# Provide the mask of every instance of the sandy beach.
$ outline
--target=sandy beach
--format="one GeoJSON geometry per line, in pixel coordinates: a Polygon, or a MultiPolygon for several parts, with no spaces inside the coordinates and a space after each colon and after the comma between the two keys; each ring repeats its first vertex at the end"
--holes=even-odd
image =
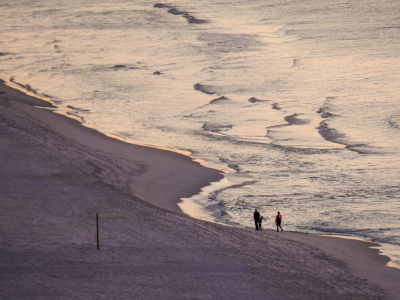
{"type": "Polygon", "coordinates": [[[251,228],[237,228],[191,218],[181,212],[177,204],[184,198],[197,194],[201,188],[221,179],[220,171],[207,168],[185,155],[170,151],[125,143],[83,126],[74,119],[52,112],[53,105],[9,87],[2,82],[0,86],[0,186],[1,213],[0,224],[0,299],[220,299],[246,299],[250,297],[269,299],[400,299],[400,270],[385,266],[389,260],[376,249],[377,244],[361,241],[288,232],[278,233],[272,230],[256,231],[251,228]],[[100,219],[100,249],[96,250],[96,212],[100,219]]]}

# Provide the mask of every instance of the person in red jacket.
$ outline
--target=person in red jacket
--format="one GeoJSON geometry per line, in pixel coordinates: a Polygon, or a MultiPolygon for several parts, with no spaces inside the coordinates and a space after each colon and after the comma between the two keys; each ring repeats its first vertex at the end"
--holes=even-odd
{"type": "Polygon", "coordinates": [[[275,222],[277,226],[277,232],[279,232],[279,227],[283,233],[283,230],[281,226],[282,216],[279,211],[278,214],[277,214],[275,222]]]}

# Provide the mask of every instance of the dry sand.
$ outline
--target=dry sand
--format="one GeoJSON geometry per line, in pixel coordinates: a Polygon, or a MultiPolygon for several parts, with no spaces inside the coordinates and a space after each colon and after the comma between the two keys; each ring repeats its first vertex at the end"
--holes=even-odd
{"type": "Polygon", "coordinates": [[[400,290],[397,286],[400,278],[400,270],[386,267],[387,257],[377,255],[377,250],[368,248],[374,244],[359,241],[265,230],[260,232],[247,228],[236,228],[195,219],[180,213],[177,204],[182,197],[188,197],[198,192],[201,187],[221,178],[220,172],[206,168],[178,153],[124,143],[82,126],[76,121],[33,106],[40,105],[41,101],[0,85],[0,135],[0,299],[220,299],[246,299],[250,297],[269,299],[400,299],[400,290]],[[95,248],[95,212],[100,215],[100,251],[95,248]]]}

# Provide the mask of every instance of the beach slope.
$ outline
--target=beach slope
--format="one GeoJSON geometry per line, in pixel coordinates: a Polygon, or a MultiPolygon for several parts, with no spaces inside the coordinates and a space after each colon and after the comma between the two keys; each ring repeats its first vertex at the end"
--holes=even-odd
{"type": "Polygon", "coordinates": [[[195,172],[203,186],[220,177],[218,172],[202,167],[188,157],[172,152],[126,144],[80,126],[78,122],[13,99],[13,94],[6,91],[0,97],[0,215],[0,299],[7,299],[242,299],[253,297],[271,299],[393,299],[393,290],[357,276],[348,264],[297,235],[287,236],[270,231],[257,232],[252,229],[230,227],[191,218],[159,202],[152,204],[144,200],[161,181],[163,187],[154,193],[162,198],[162,192],[176,205],[181,194],[192,195],[201,188],[199,184],[193,188],[188,180],[182,191],[180,182],[163,181],[167,175],[178,181],[175,171],[187,169],[188,174],[195,172]],[[76,131],[63,132],[65,123],[55,127],[53,115],[76,126],[76,131]],[[99,213],[100,249],[96,250],[96,213],[99,213]],[[132,151],[118,149],[123,145],[138,147],[137,153],[129,157],[123,154],[132,151]],[[184,162],[170,172],[165,161],[184,162]],[[142,187],[137,184],[145,182],[154,177],[154,182],[142,187]],[[78,135],[87,130],[86,142],[78,135]],[[101,135],[101,140],[96,140],[96,135],[101,135]]]}

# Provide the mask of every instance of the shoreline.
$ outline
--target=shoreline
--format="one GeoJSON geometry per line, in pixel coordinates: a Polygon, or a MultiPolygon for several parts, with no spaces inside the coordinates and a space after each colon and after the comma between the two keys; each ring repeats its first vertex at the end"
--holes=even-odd
{"type": "Polygon", "coordinates": [[[1,79],[0,89],[12,98],[14,107],[23,111],[49,127],[54,131],[61,134],[93,149],[103,151],[118,157],[134,161],[147,167],[146,175],[131,185],[132,193],[143,200],[162,208],[181,213],[178,203],[182,202],[181,198],[189,198],[199,193],[203,187],[208,186],[213,182],[217,182],[223,179],[222,171],[206,167],[188,155],[171,150],[128,143],[112,137],[95,129],[87,127],[75,119],[44,108],[57,108],[53,104],[26,94],[21,91],[8,86],[1,79]]]}
{"type": "Polygon", "coordinates": [[[381,244],[365,240],[360,240],[338,236],[320,235],[304,233],[287,232],[289,238],[297,241],[306,242],[320,249],[326,253],[344,262],[349,266],[352,273],[356,276],[373,282],[384,288],[392,295],[392,299],[397,299],[400,295],[400,288],[396,283],[400,278],[400,269],[388,265],[390,258],[379,251],[381,244]]]}
{"type": "MultiPolygon", "coordinates": [[[[88,147],[96,151],[104,152],[123,161],[127,160],[136,163],[138,170],[138,174],[126,187],[130,194],[158,207],[177,213],[182,214],[182,210],[178,207],[181,198],[187,198],[199,193],[201,189],[223,178],[219,171],[207,168],[187,156],[171,151],[131,144],[115,139],[93,129],[83,126],[79,121],[53,112],[49,110],[35,107],[45,103],[46,108],[55,108],[53,105],[32,96],[27,95],[0,82],[0,91],[4,92],[0,96],[8,99],[12,107],[24,112],[46,126],[51,130],[88,147]]],[[[385,266],[390,259],[386,256],[379,254],[379,249],[371,249],[379,244],[366,241],[348,240],[340,238],[289,232],[279,235],[266,229],[266,234],[270,238],[277,236],[283,240],[304,243],[312,247],[316,247],[325,253],[347,264],[352,274],[356,276],[377,284],[389,292],[393,300],[400,295],[400,288],[396,286],[400,276],[400,270],[385,266]]],[[[208,226],[217,230],[235,231],[236,235],[249,229],[229,228],[224,229],[218,224],[196,220],[192,220],[201,227],[208,226]]],[[[261,239],[257,232],[252,231],[247,234],[261,239]]]]}

